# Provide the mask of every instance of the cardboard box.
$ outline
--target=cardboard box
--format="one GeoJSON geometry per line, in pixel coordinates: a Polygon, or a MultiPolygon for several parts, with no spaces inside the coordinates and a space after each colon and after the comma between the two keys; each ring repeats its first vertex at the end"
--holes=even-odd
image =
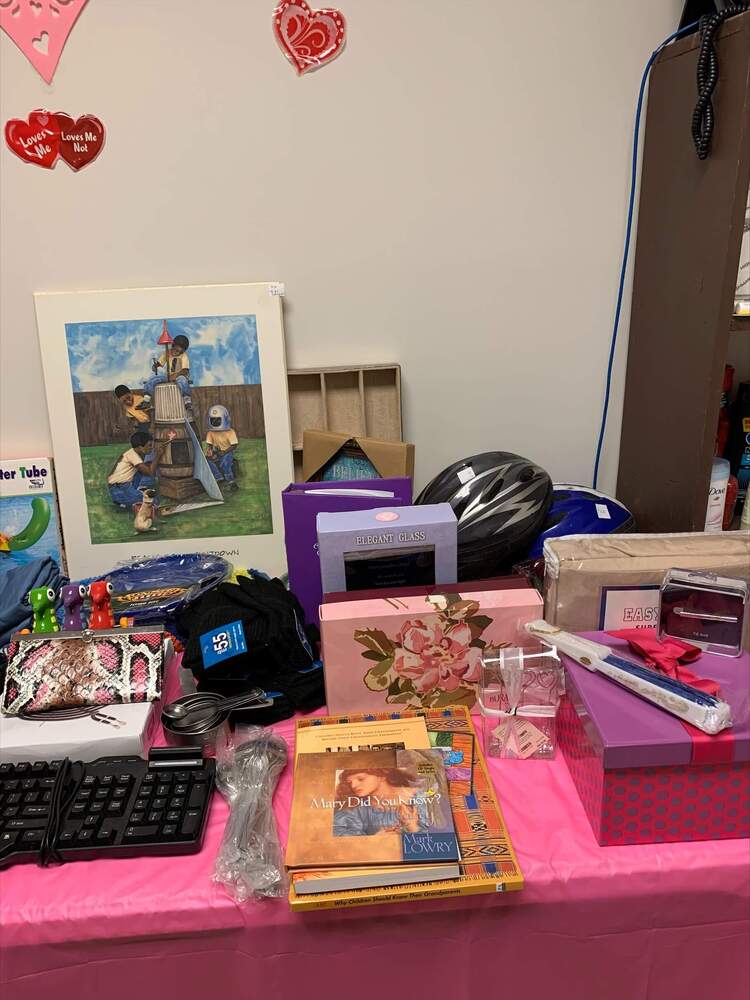
{"type": "Polygon", "coordinates": [[[305,430],[303,434],[303,480],[312,481],[328,461],[344,446],[349,443],[358,446],[374,466],[382,478],[405,477],[413,478],[414,468],[414,444],[364,437],[355,437],[350,434],[319,430],[305,430]]]}
{"type": "Polygon", "coordinates": [[[88,762],[103,756],[138,756],[146,758],[159,727],[160,702],[106,705],[101,708],[102,715],[116,719],[120,725],[114,725],[98,721],[89,716],[65,721],[34,721],[11,716],[0,715],[0,761],[10,763],[58,760],[67,757],[73,760],[88,762]]]}
{"type": "Polygon", "coordinates": [[[605,630],[633,627],[658,627],[659,589],[667,570],[674,568],[704,570],[750,582],[750,533],[735,531],[716,534],[700,533],[663,534],[579,535],[546,540],[544,547],[545,567],[545,620],[568,631],[605,630]]]}
{"type": "Polygon", "coordinates": [[[323,593],[388,588],[421,584],[449,584],[455,582],[457,574],[457,521],[451,506],[447,503],[396,508],[380,507],[365,511],[322,513],[317,516],[317,532],[323,593]]]}
{"type": "MultiPolygon", "coordinates": [[[[699,676],[713,679],[721,685],[722,694],[732,707],[733,727],[716,737],[704,737],[697,729],[695,742],[687,728],[679,719],[564,656],[567,695],[563,698],[558,719],[558,739],[595,836],[601,846],[747,837],[750,831],[750,657],[746,652],[740,659],[704,653],[690,668],[699,676]]],[[[594,632],[588,637],[611,646],[623,655],[629,656],[627,642],[594,632]]]]}
{"type": "Polygon", "coordinates": [[[463,591],[463,584],[441,588],[441,593],[394,598],[389,594],[378,599],[362,599],[352,593],[350,601],[325,604],[321,606],[321,629],[328,710],[333,714],[427,707],[439,708],[458,704],[474,706],[484,646],[505,643],[520,645],[530,643],[524,625],[540,616],[542,597],[532,588],[495,589],[463,591]]]}
{"type": "Polygon", "coordinates": [[[53,461],[47,457],[0,461],[0,588],[5,573],[34,561],[50,557],[56,562],[62,574],[66,574],[66,565],[56,488],[53,461]]]}
{"type": "Polygon", "coordinates": [[[412,497],[412,480],[405,478],[290,484],[282,493],[285,539],[290,590],[297,596],[305,612],[306,621],[317,625],[319,621],[319,608],[322,598],[321,572],[317,541],[316,516],[322,512],[334,512],[369,509],[387,503],[397,507],[410,504],[412,497]]]}

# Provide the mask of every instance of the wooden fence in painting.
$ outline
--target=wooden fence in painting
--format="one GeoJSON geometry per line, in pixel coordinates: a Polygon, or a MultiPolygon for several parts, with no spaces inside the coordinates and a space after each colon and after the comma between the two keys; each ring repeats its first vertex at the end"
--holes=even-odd
{"type": "MultiPolygon", "coordinates": [[[[192,386],[191,396],[193,407],[193,417],[199,437],[202,441],[208,428],[207,421],[208,409],[215,404],[224,405],[229,411],[232,424],[239,438],[259,438],[265,436],[262,385],[229,385],[225,386],[192,386]]],[[[74,402],[80,447],[86,447],[127,441],[133,429],[119,402],[112,391],[74,392],[74,402]]]]}

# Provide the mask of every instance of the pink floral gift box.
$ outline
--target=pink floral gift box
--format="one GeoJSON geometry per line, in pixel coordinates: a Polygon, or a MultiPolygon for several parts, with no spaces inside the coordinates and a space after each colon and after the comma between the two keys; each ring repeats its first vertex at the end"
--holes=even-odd
{"type": "Polygon", "coordinates": [[[481,670],[482,652],[487,645],[526,645],[530,641],[522,626],[542,615],[543,600],[534,589],[525,588],[458,591],[460,583],[428,595],[354,599],[321,606],[321,630],[328,711],[333,714],[379,711],[389,708],[438,708],[458,704],[474,707],[481,670]]]}

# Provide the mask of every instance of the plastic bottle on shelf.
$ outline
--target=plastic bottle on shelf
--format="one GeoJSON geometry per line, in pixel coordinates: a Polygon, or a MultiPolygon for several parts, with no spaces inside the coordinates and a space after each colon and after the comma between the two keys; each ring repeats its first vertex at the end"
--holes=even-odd
{"type": "Polygon", "coordinates": [[[730,436],[731,427],[730,406],[730,400],[735,368],[729,364],[725,366],[717,430],[715,455],[724,456],[730,436]]]}
{"type": "Polygon", "coordinates": [[[723,530],[730,530],[735,513],[738,491],[738,482],[735,476],[730,475],[728,479],[728,483],[726,492],[723,519],[723,530]]]}
{"type": "Polygon", "coordinates": [[[721,458],[713,458],[705,525],[705,532],[717,533],[723,531],[723,520],[727,488],[730,472],[730,464],[728,460],[721,458]]]}
{"type": "Polygon", "coordinates": [[[747,493],[750,482],[750,381],[739,382],[736,398],[731,409],[731,419],[732,425],[727,453],[731,466],[731,470],[738,480],[738,494],[741,499],[747,493]]]}

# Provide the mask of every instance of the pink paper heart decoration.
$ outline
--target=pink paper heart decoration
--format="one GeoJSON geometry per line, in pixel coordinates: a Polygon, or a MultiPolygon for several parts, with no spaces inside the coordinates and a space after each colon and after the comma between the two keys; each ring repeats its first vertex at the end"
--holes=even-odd
{"type": "Polygon", "coordinates": [[[340,11],[332,8],[316,10],[311,9],[304,0],[279,0],[273,16],[273,26],[277,39],[285,54],[300,75],[326,64],[337,56],[345,45],[346,23],[340,11]]]}
{"type": "Polygon", "coordinates": [[[0,26],[28,59],[37,71],[48,84],[52,81],[64,47],[71,31],[88,0],[0,0],[0,26]]]}

